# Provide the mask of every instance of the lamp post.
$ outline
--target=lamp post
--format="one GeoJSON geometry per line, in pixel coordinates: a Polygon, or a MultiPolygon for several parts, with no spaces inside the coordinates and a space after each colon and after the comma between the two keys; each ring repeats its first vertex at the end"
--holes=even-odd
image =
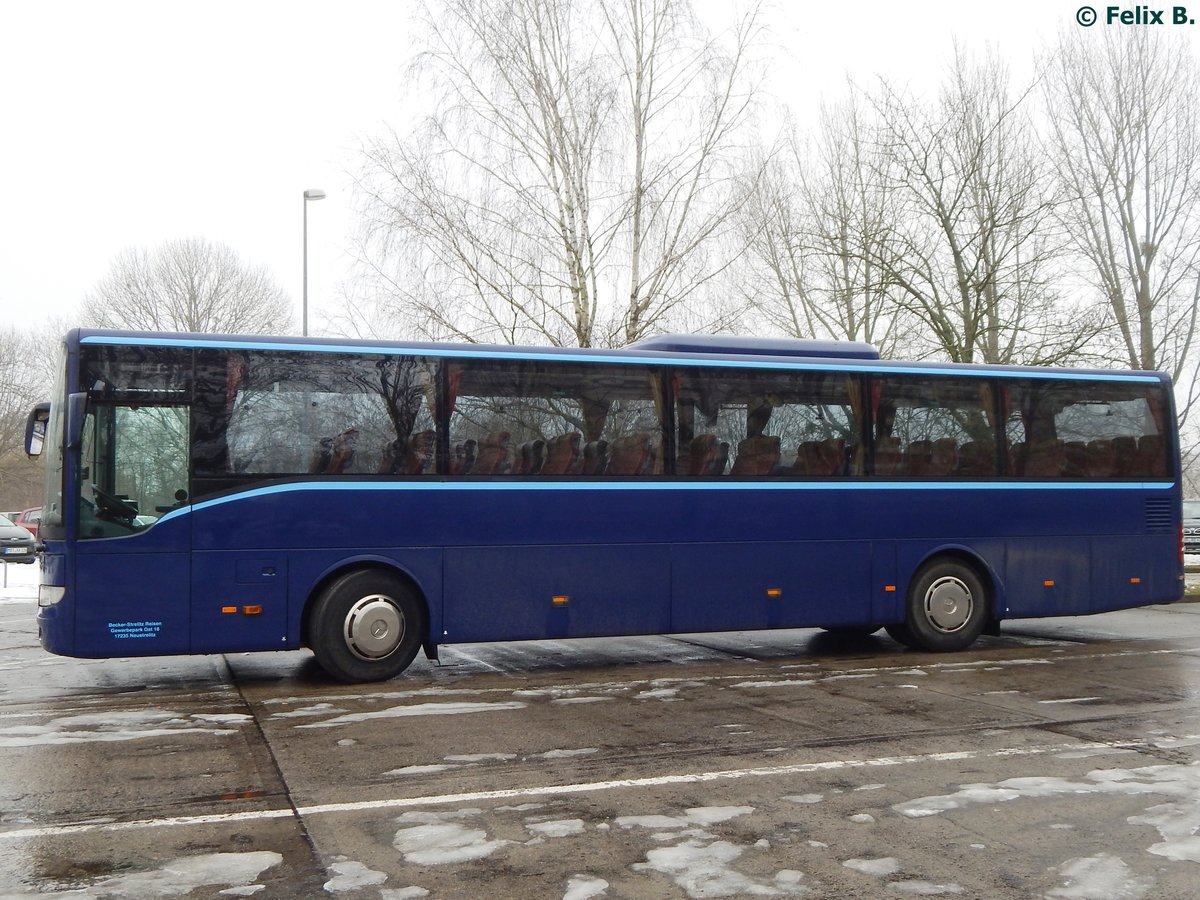
{"type": "Polygon", "coordinates": [[[303,228],[303,295],[302,318],[302,336],[308,336],[308,299],[307,276],[307,207],[309,202],[324,199],[326,195],[322,189],[308,189],[303,192],[304,205],[303,228]]]}

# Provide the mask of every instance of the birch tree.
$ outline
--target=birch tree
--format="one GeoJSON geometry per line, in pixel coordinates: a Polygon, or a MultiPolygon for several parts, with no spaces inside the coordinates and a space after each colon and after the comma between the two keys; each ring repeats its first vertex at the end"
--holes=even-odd
{"type": "Polygon", "coordinates": [[[1112,361],[1131,368],[1165,370],[1175,378],[1184,417],[1196,402],[1195,348],[1200,281],[1200,70],[1186,42],[1165,37],[1153,28],[1101,29],[1099,34],[1067,33],[1043,63],[1050,138],[1056,177],[1064,197],[1058,220],[1106,310],[1112,361]]]}
{"type": "Polygon", "coordinates": [[[414,133],[392,133],[364,149],[365,254],[384,287],[385,305],[411,331],[428,337],[595,346],[628,344],[690,313],[710,282],[725,270],[738,249],[726,240],[736,234],[734,215],[743,199],[739,148],[753,109],[756,18],[753,13],[720,40],[704,34],[685,0],[442,0],[429,2],[423,17],[429,46],[414,70],[440,102],[414,133]]]}

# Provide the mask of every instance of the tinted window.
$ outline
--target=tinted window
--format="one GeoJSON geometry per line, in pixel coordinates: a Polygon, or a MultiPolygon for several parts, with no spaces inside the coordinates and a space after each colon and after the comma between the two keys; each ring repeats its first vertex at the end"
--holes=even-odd
{"type": "Polygon", "coordinates": [[[506,476],[520,475],[639,476],[662,473],[661,375],[646,368],[514,361],[448,363],[449,449],[448,472],[459,475],[506,476]]]}
{"type": "Polygon", "coordinates": [[[193,454],[197,475],[258,474],[426,474],[433,473],[435,381],[434,364],[427,360],[401,357],[277,352],[228,352],[202,351],[197,354],[198,395],[193,454]]]}
{"type": "Polygon", "coordinates": [[[991,382],[980,378],[930,377],[882,377],[873,381],[871,395],[873,418],[873,470],[874,474],[940,478],[994,475],[998,471],[995,421],[996,410],[991,382]]]}
{"type": "Polygon", "coordinates": [[[801,373],[782,371],[680,369],[676,376],[677,455],[675,469],[679,475],[697,477],[730,474],[737,476],[791,475],[828,477],[850,473],[860,432],[855,409],[860,403],[859,380],[839,373],[801,373]]]}
{"type": "Polygon", "coordinates": [[[1046,380],[1019,383],[1006,386],[1006,434],[1009,445],[1009,469],[1012,474],[1039,477],[1093,478],[1162,477],[1169,472],[1164,422],[1169,407],[1161,386],[1136,383],[1046,380]]]}

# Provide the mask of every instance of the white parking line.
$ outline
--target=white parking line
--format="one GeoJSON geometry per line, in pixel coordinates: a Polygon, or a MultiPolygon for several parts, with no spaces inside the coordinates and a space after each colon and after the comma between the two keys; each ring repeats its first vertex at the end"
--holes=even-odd
{"type": "Polygon", "coordinates": [[[800,774],[889,767],[926,763],[1044,755],[1081,750],[1150,748],[1168,741],[1200,741],[1200,735],[1189,735],[1153,742],[1139,741],[1117,742],[1080,742],[987,750],[970,750],[849,760],[839,760],[626,779],[558,785],[538,785],[520,788],[324,804],[301,807],[191,816],[183,816],[115,822],[78,823],[17,828],[0,832],[0,842],[71,835],[93,832],[117,832],[175,827],[190,827],[333,814],[530,798],[754,778],[768,778],[800,774]]]}

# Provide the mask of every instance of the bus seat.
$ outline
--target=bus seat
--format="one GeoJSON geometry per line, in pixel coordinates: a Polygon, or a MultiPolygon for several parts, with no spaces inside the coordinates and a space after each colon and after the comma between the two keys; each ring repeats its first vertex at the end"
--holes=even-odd
{"type": "Polygon", "coordinates": [[[542,467],[542,474],[549,475],[565,475],[575,472],[579,459],[582,436],[577,430],[553,437],[548,443],[545,463],[542,467]]]}
{"type": "Polygon", "coordinates": [[[723,476],[728,465],[730,449],[730,444],[725,441],[720,441],[717,447],[716,453],[708,471],[703,474],[713,476],[723,476]]]}
{"type": "Polygon", "coordinates": [[[384,475],[394,474],[396,472],[397,460],[401,454],[400,451],[401,443],[397,438],[386,443],[383,448],[381,455],[380,462],[377,468],[377,474],[384,475]]]}
{"type": "Polygon", "coordinates": [[[359,432],[354,428],[348,428],[335,437],[331,443],[331,451],[329,461],[324,471],[328,474],[339,474],[344,473],[352,461],[359,432]]]}
{"type": "Polygon", "coordinates": [[[323,437],[315,444],[310,461],[308,471],[311,474],[319,474],[325,472],[332,456],[333,438],[329,437],[323,437]]]}
{"type": "Polygon", "coordinates": [[[472,473],[483,475],[508,474],[511,469],[511,460],[512,454],[509,444],[511,434],[506,431],[492,432],[484,441],[477,458],[472,473]]]}
{"type": "Polygon", "coordinates": [[[958,463],[958,450],[957,443],[954,438],[946,437],[933,441],[930,454],[928,474],[941,476],[948,475],[956,470],[958,463]]]}
{"type": "Polygon", "coordinates": [[[874,461],[874,472],[878,475],[888,475],[897,474],[902,458],[901,444],[899,438],[891,436],[877,438],[876,443],[874,461]]]}
{"type": "Polygon", "coordinates": [[[1136,473],[1145,476],[1163,476],[1167,474],[1164,458],[1163,442],[1160,435],[1154,434],[1146,434],[1138,438],[1135,461],[1136,473]]]}
{"type": "Polygon", "coordinates": [[[616,439],[612,442],[606,474],[613,475],[642,475],[648,471],[652,456],[650,434],[643,432],[639,432],[616,439]]]}
{"type": "Polygon", "coordinates": [[[995,451],[995,443],[980,441],[967,441],[958,449],[958,462],[956,474],[968,476],[991,475],[996,474],[995,451]]]}
{"type": "Polygon", "coordinates": [[[690,476],[700,476],[708,474],[714,463],[719,451],[718,442],[715,434],[707,433],[695,436],[689,443],[688,454],[686,460],[680,460],[687,465],[680,467],[681,471],[690,476]]]}
{"type": "Polygon", "coordinates": [[[584,447],[583,462],[580,474],[591,476],[602,474],[606,469],[608,461],[608,442],[604,440],[589,441],[584,447]]]}
{"type": "Polygon", "coordinates": [[[1087,466],[1088,453],[1087,444],[1082,441],[1068,441],[1063,444],[1063,463],[1062,474],[1066,477],[1084,477],[1087,473],[1087,466]]]}
{"type": "Polygon", "coordinates": [[[796,457],[791,469],[793,474],[802,475],[815,475],[820,474],[821,466],[819,446],[820,441],[810,440],[800,442],[797,446],[796,457]]]}
{"type": "Polygon", "coordinates": [[[841,475],[845,473],[847,461],[846,444],[844,438],[828,438],[821,442],[818,448],[818,457],[821,468],[817,474],[832,476],[841,475]]]}
{"type": "Polygon", "coordinates": [[[469,439],[456,445],[451,465],[451,475],[463,475],[470,474],[476,460],[478,443],[473,439],[469,439]]]}
{"type": "Polygon", "coordinates": [[[1112,443],[1115,457],[1114,464],[1114,476],[1126,476],[1134,474],[1136,464],[1137,448],[1137,439],[1131,436],[1120,436],[1112,438],[1112,443]]]}
{"type": "Polygon", "coordinates": [[[435,443],[435,432],[431,430],[426,430],[413,435],[409,440],[403,463],[403,474],[414,475],[422,474],[427,471],[434,457],[435,443]]]}
{"type": "Polygon", "coordinates": [[[900,466],[900,470],[902,474],[918,476],[928,474],[931,466],[932,443],[928,440],[923,439],[912,442],[904,449],[900,466]]]}
{"type": "Polygon", "coordinates": [[[1050,439],[1027,444],[1023,468],[1019,473],[1027,476],[1042,477],[1057,476],[1062,473],[1065,463],[1065,455],[1064,442],[1060,439],[1050,439]]]}
{"type": "Polygon", "coordinates": [[[731,470],[731,475],[744,475],[759,476],[771,474],[780,460],[780,437],[769,435],[759,435],[745,439],[738,443],[738,451],[731,470]]]}
{"type": "Polygon", "coordinates": [[[1110,478],[1116,474],[1116,457],[1112,439],[1096,439],[1087,444],[1087,476],[1091,478],[1110,478]]]}
{"type": "Polygon", "coordinates": [[[521,446],[522,466],[522,474],[531,475],[541,474],[546,460],[547,453],[545,440],[536,439],[525,443],[521,446]]]}

